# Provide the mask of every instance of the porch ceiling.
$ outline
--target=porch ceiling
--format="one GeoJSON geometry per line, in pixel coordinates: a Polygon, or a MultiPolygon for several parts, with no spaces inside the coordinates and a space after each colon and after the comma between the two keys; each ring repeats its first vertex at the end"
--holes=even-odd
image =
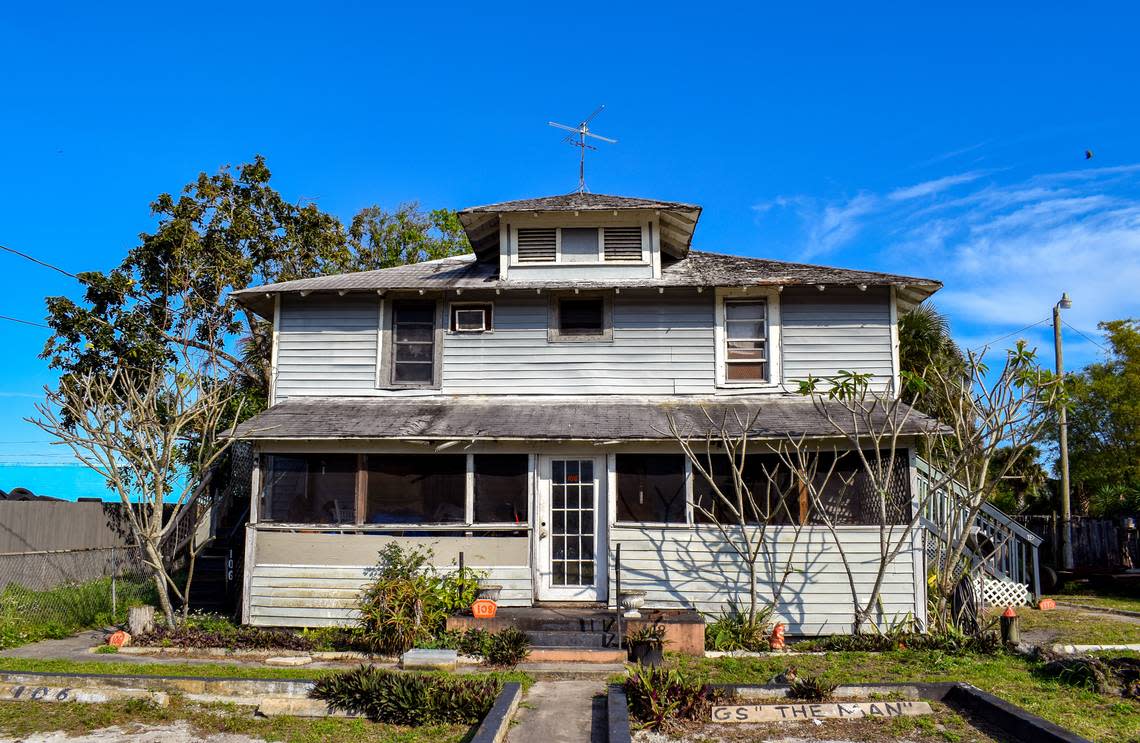
{"type": "MultiPolygon", "coordinates": [[[[667,441],[675,438],[670,432],[670,416],[682,434],[702,437],[727,419],[730,430],[738,430],[737,414],[745,421],[760,410],[749,435],[758,439],[777,439],[790,435],[818,438],[836,437],[838,432],[825,411],[802,399],[757,398],[651,401],[594,401],[515,397],[508,399],[429,399],[406,400],[387,398],[310,398],[286,400],[236,427],[231,436],[246,440],[406,440],[410,439],[592,441],[667,441]]],[[[933,419],[903,406],[896,415],[905,416],[904,433],[915,434],[934,430],[938,425],[933,419]]],[[[851,420],[838,403],[829,403],[834,421],[851,420]]],[[[879,412],[880,423],[885,421],[885,411],[879,412]]]]}

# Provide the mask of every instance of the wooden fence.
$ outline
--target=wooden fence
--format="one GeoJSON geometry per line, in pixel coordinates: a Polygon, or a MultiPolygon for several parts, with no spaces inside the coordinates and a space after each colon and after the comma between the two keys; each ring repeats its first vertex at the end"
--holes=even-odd
{"type": "MultiPolygon", "coordinates": [[[[1073,516],[1070,528],[1072,542],[1074,569],[1081,572],[1109,572],[1131,567],[1140,567],[1140,547],[1137,543],[1137,529],[1125,530],[1122,519],[1102,519],[1078,516],[1073,516]]],[[[1041,549],[1041,559],[1043,563],[1054,566],[1061,564],[1059,559],[1061,520],[1055,516],[1028,515],[1014,517],[1017,522],[1044,539],[1041,549]]],[[[1136,516],[1134,523],[1140,522],[1136,516]]]]}

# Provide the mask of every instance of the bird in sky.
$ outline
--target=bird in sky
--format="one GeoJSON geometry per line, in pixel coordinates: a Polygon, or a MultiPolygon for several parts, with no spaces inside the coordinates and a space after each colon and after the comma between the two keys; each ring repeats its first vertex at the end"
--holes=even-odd
{"type": "Polygon", "coordinates": [[[1091,160],[1094,156],[1094,152],[1090,149],[1086,149],[1085,152],[1085,159],[1087,160],[1091,160]]]}

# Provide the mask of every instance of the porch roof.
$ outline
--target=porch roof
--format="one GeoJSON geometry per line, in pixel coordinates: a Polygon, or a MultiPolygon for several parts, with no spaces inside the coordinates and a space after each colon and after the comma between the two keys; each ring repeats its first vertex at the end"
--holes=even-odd
{"type": "MultiPolygon", "coordinates": [[[[759,410],[749,436],[758,439],[778,439],[789,435],[818,438],[837,437],[839,433],[826,412],[805,399],[768,396],[706,399],[632,400],[525,398],[404,399],[382,398],[305,398],[286,400],[237,426],[231,437],[246,440],[462,440],[631,441],[668,441],[674,438],[669,429],[670,416],[683,434],[699,437],[718,429],[720,421],[727,420],[731,432],[739,431],[736,414],[746,421],[759,410]]],[[[917,434],[936,429],[940,424],[927,416],[902,404],[895,413],[904,418],[903,434],[917,434]]],[[[840,403],[826,403],[834,421],[851,420],[840,403]]],[[[878,405],[876,429],[885,422],[887,411],[878,405]]]]}

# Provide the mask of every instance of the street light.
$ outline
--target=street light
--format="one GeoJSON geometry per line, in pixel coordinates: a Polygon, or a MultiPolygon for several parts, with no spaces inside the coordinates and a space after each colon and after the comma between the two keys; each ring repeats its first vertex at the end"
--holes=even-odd
{"type": "MultiPolygon", "coordinates": [[[[1061,492],[1062,527],[1061,533],[1062,547],[1062,568],[1067,571],[1073,569],[1073,557],[1071,535],[1070,483],[1067,438],[1067,404],[1063,402],[1059,412],[1059,451],[1061,482],[1060,486],[1061,492]]],[[[1060,300],[1054,305],[1053,313],[1056,371],[1059,380],[1063,380],[1063,363],[1061,321],[1061,309],[1071,309],[1073,303],[1065,291],[1060,300]]]]}

